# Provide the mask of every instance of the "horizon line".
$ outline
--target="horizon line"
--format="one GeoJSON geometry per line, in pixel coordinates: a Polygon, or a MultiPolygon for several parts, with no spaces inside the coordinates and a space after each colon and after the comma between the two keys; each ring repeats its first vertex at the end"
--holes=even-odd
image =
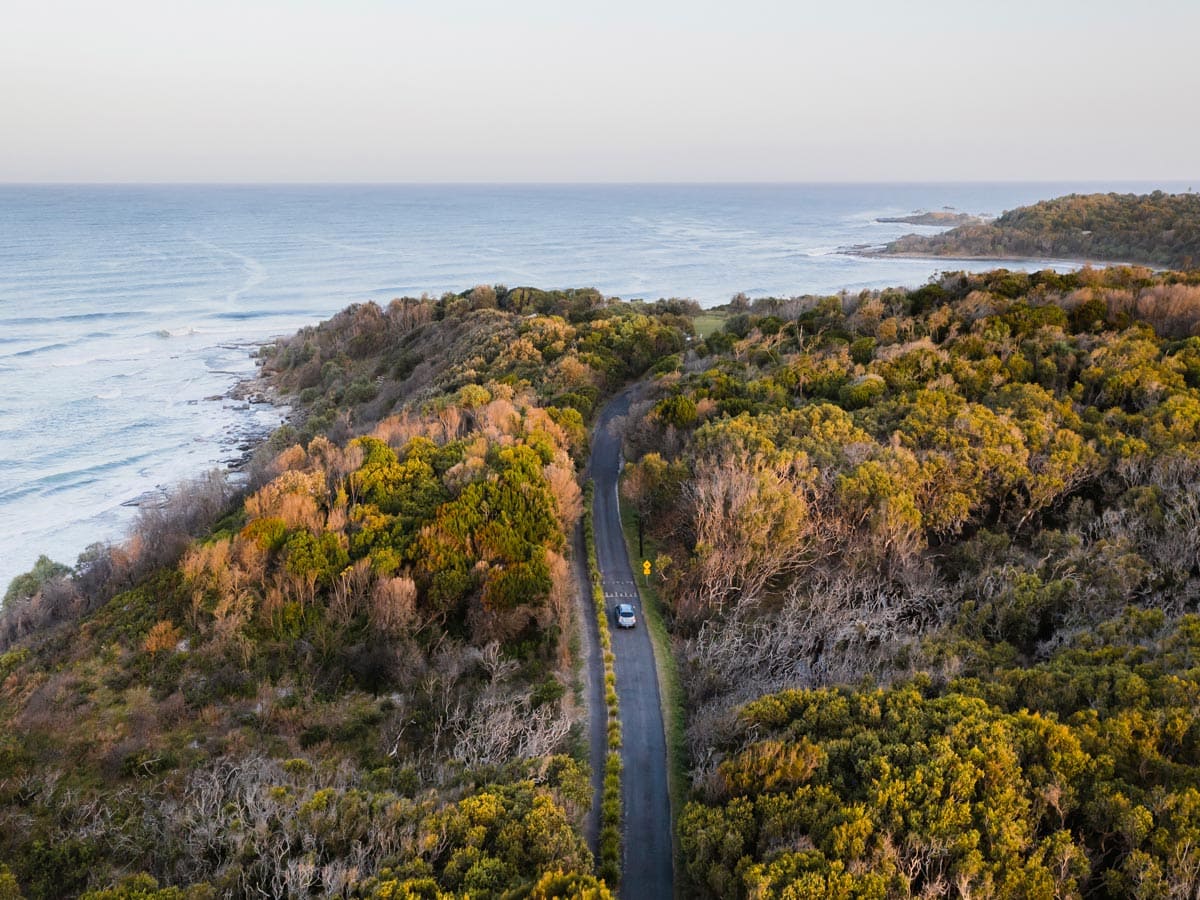
{"type": "Polygon", "coordinates": [[[1035,178],[957,179],[935,180],[901,179],[755,180],[665,180],[657,181],[617,180],[543,180],[363,180],[359,181],[315,180],[105,180],[100,181],[42,180],[0,180],[0,187],[702,187],[843,186],[934,186],[1079,184],[1084,185],[1125,184],[1135,185],[1182,184],[1192,181],[1200,182],[1200,178],[1035,178]]]}

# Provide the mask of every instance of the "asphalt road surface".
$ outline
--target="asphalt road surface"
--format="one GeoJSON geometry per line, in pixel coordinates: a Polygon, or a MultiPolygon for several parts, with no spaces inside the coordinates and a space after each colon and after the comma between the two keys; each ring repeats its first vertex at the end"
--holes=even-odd
{"type": "Polygon", "coordinates": [[[595,541],[610,620],[623,738],[624,863],[620,897],[624,900],[670,900],[673,896],[672,835],[664,729],[654,655],[621,528],[617,494],[622,442],[611,426],[614,419],[628,413],[629,395],[621,394],[602,411],[593,439],[591,474],[594,481],[595,541]],[[613,610],[618,603],[632,603],[639,621],[633,629],[616,628],[613,610]]]}

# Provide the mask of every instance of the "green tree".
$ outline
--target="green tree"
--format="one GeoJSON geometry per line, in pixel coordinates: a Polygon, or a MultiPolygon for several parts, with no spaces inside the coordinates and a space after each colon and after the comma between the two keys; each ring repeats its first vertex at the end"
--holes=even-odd
{"type": "Polygon", "coordinates": [[[41,554],[30,571],[13,578],[8,587],[4,596],[3,606],[7,606],[15,601],[31,597],[38,593],[44,585],[53,578],[64,577],[71,574],[71,568],[56,562],[41,554]]]}

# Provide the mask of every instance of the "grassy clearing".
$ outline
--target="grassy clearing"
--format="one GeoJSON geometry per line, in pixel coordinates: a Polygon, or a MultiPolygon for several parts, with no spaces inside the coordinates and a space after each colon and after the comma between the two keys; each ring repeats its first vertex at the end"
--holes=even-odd
{"type": "Polygon", "coordinates": [[[707,338],[708,336],[724,327],[727,317],[724,313],[720,313],[707,311],[697,316],[693,320],[698,335],[703,338],[707,338]]]}
{"type": "MultiPolygon", "coordinates": [[[[685,738],[686,722],[683,693],[657,587],[660,582],[658,574],[653,572],[647,579],[642,574],[643,560],[649,559],[652,563],[658,554],[658,547],[647,537],[643,539],[643,556],[638,555],[638,534],[636,513],[629,506],[621,505],[621,520],[628,551],[643,604],[643,617],[653,644],[665,728],[668,760],[668,784],[673,821],[677,818],[686,800],[687,771],[685,738]]],[[[677,885],[681,884],[680,850],[677,832],[672,828],[672,837],[677,885]]]]}

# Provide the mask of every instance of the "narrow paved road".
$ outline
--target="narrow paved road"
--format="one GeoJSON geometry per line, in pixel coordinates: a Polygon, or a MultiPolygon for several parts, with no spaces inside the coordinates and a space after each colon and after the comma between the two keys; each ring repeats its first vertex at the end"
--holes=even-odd
{"type": "Polygon", "coordinates": [[[614,418],[627,414],[630,396],[622,393],[602,411],[593,440],[591,471],[595,489],[594,504],[596,548],[609,614],[620,601],[634,604],[639,621],[634,629],[617,629],[613,617],[611,623],[623,739],[624,863],[620,895],[623,900],[670,900],[673,896],[672,838],[665,737],[655,662],[621,528],[617,492],[622,440],[609,428],[614,418]]]}

